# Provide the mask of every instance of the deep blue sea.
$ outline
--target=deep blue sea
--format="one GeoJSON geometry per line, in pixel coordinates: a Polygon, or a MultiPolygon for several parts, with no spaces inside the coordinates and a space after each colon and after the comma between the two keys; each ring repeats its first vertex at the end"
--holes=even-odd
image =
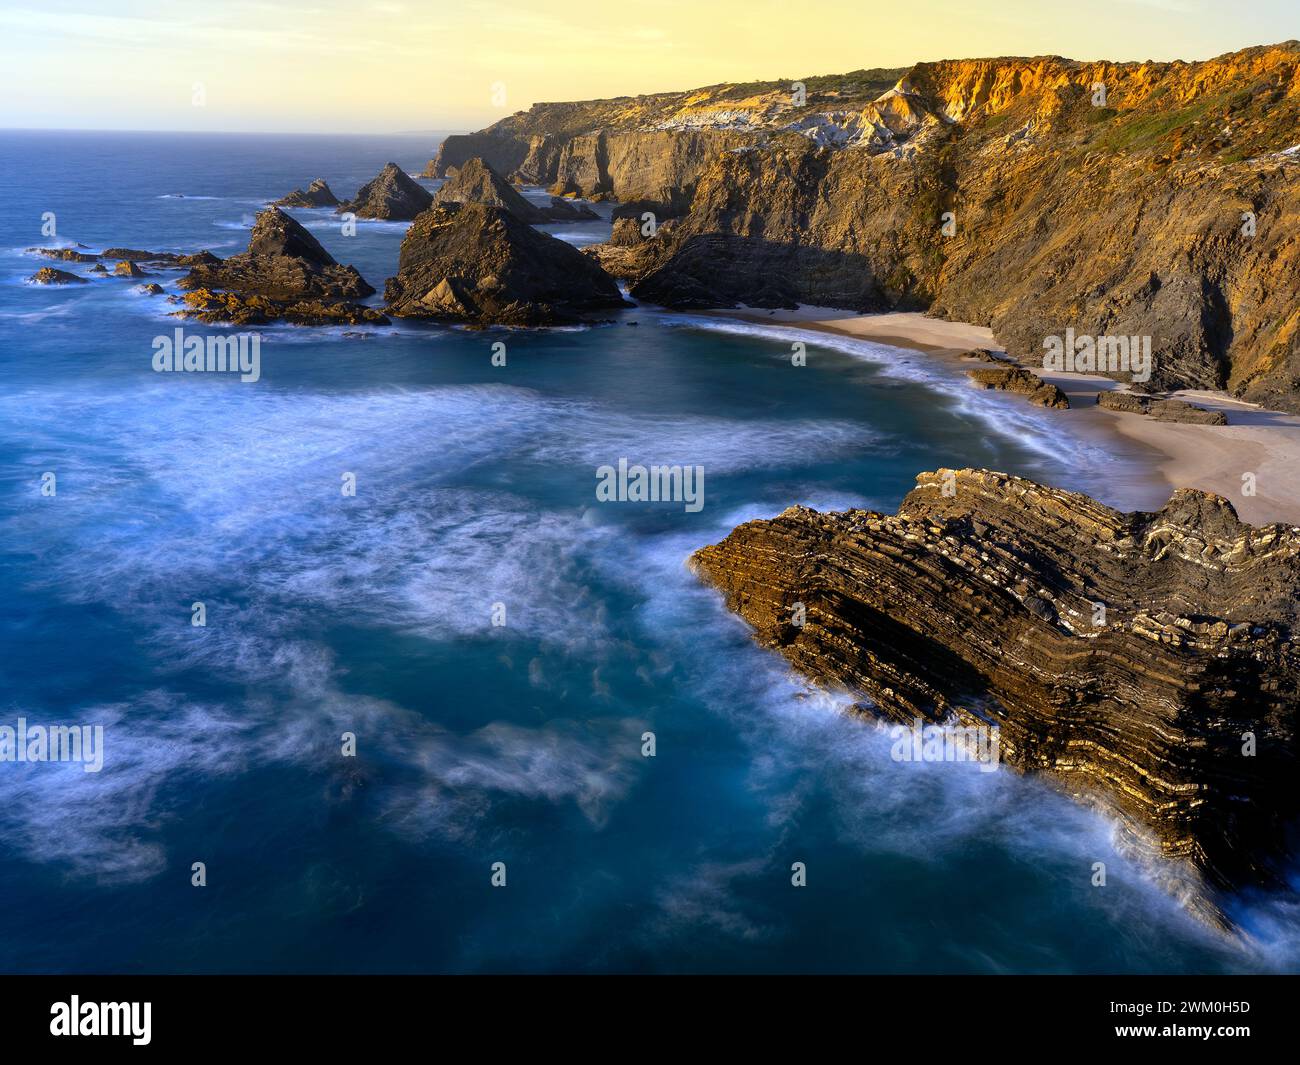
{"type": "MultiPolygon", "coordinates": [[[[56,243],[229,254],[242,249],[260,206],[320,176],[346,197],[390,159],[417,174],[437,147],[434,138],[0,132],[0,367],[0,721],[104,725],[105,766],[0,763],[0,970],[145,972],[1175,972],[1298,969],[1294,904],[1270,898],[1237,906],[1251,938],[1231,943],[1204,930],[1113,848],[1111,824],[1038,782],[965,764],[893,763],[888,732],[842,714],[847,698],[808,690],[684,569],[686,556],[745,520],[790,506],[895,508],[920,470],[986,465],[1115,498],[1128,457],[1067,436],[1061,417],[967,387],[958,371],[930,357],[839,338],[635,308],[586,329],[478,332],[410,322],[369,329],[264,328],[261,381],[152,372],[153,338],[174,329],[173,306],[116,277],[64,289],[23,283],[43,262],[22,249],[56,243]],[[704,466],[705,506],[596,502],[596,468],[620,460],[704,466]],[[791,342],[808,343],[807,366],[791,366],[791,342]],[[806,863],[807,887],[791,886],[792,863],[806,863]],[[1107,863],[1107,886],[1091,886],[1095,861],[1107,863]],[[193,863],[205,863],[207,886],[191,886],[193,863]],[[44,213],[54,212],[57,238],[41,236],[44,213]],[[343,733],[356,735],[356,758],[341,755],[343,733]],[[205,604],[207,626],[191,625],[193,602],[205,604]],[[643,733],[655,733],[656,756],[642,757],[643,733]],[[505,863],[506,886],[492,886],[493,863],[505,863]]],[[[328,210],[296,215],[379,290],[395,269],[404,223],[364,223],[348,238],[328,210]]],[[[550,229],[577,244],[603,239],[605,221],[550,229]]]]}

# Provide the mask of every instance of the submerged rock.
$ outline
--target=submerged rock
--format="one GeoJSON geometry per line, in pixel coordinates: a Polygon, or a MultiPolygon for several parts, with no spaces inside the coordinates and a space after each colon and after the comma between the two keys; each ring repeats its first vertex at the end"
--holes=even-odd
{"type": "Polygon", "coordinates": [[[1005,391],[1025,396],[1031,403],[1054,409],[1069,409],[1068,397],[1056,385],[1045,381],[1030,371],[1017,366],[970,370],[966,374],[981,388],[1005,391]]]}
{"type": "Polygon", "coordinates": [[[340,203],[324,179],[317,179],[312,181],[305,190],[298,189],[274,202],[271,206],[281,207],[314,208],[337,207],[340,203]]]}
{"type": "Polygon", "coordinates": [[[542,208],[530,202],[516,190],[514,186],[478,157],[469,160],[447,179],[434,197],[434,204],[453,203],[479,203],[501,208],[520,220],[530,224],[599,219],[598,215],[588,207],[569,203],[557,197],[552,197],[550,208],[542,208]]]}
{"type": "Polygon", "coordinates": [[[28,254],[38,254],[44,257],[63,261],[84,263],[97,261],[99,256],[93,253],[89,253],[71,248],[50,248],[33,247],[25,249],[28,254]]]}
{"type": "Polygon", "coordinates": [[[1021,771],[1043,772],[1075,798],[1098,803],[1119,815],[1128,842],[1180,863],[1158,863],[1160,874],[1201,916],[1224,926],[1215,890],[1283,883],[1289,826],[1297,812],[1297,684],[1300,668],[1295,629],[1300,609],[1300,527],[1244,525],[1226,500],[1203,492],[1179,489],[1158,513],[1119,513],[1088,498],[996,472],[963,470],[924,473],[893,516],[862,510],[823,514],[796,505],[773,519],[747,522],[692,556],[691,567],[755,628],[755,637],[819,683],[848,688],[869,698],[876,714],[906,725],[954,721],[962,726],[997,728],[1000,760],[1021,771]]]}
{"type": "Polygon", "coordinates": [[[336,213],[350,212],[361,218],[396,220],[411,220],[433,203],[433,196],[394,163],[389,162],[376,177],[361,187],[354,199],[340,205],[336,213]]]}
{"type": "Polygon", "coordinates": [[[375,292],[354,267],[339,264],[306,229],[278,208],[272,207],[259,213],[246,251],[222,261],[197,265],[177,283],[189,293],[183,298],[187,311],[179,312],[208,321],[270,321],[280,317],[297,324],[374,321],[387,321],[380,311],[352,303],[375,292]]]}
{"type": "Polygon", "coordinates": [[[50,267],[43,267],[27,279],[29,283],[48,285],[80,284],[88,283],[87,279],[71,273],[50,267]]]}
{"type": "Polygon", "coordinates": [[[626,306],[614,281],[594,262],[567,243],[540,232],[499,207],[473,203],[452,203],[439,204],[421,215],[409,229],[401,247],[398,276],[388,279],[385,296],[389,311],[398,316],[454,319],[482,324],[546,325],[579,320],[584,314],[626,306]]]}

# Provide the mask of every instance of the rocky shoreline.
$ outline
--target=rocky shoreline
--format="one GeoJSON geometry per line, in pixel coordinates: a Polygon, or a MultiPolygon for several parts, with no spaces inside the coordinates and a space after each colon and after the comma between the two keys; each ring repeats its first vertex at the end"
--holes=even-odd
{"type": "Polygon", "coordinates": [[[722,542],[696,551],[690,564],[755,629],[754,636],[816,682],[865,695],[871,712],[904,724],[949,722],[998,730],[1002,760],[1018,770],[1045,774],[1070,795],[1118,814],[1131,842],[1167,860],[1159,872],[1198,914],[1226,928],[1218,894],[1250,885],[1281,886],[1289,826],[1297,814],[1296,679],[1300,653],[1292,635],[1300,606],[1300,527],[1244,525],[1226,500],[1193,490],[1177,491],[1158,512],[1122,514],[1082,496],[991,471],[939,471],[922,475],[894,516],[858,510],[829,515],[794,506],[772,520],[746,522],[722,542]]]}

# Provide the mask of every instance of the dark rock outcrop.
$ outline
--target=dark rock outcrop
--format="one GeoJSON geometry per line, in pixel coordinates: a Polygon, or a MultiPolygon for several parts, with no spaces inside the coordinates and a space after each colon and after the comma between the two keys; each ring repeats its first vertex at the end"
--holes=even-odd
{"type": "Polygon", "coordinates": [[[401,246],[398,275],[387,282],[385,296],[389,311],[397,316],[441,318],[485,324],[546,325],[578,320],[586,314],[626,306],[614,281],[597,264],[568,244],[538,231],[501,208],[480,203],[442,203],[419,216],[409,230],[401,246]]]}
{"type": "Polygon", "coordinates": [[[207,250],[191,253],[154,252],[146,250],[123,248],[110,248],[99,254],[101,259],[113,261],[124,261],[147,264],[155,267],[164,266],[183,268],[219,262],[219,258],[207,250]]]}
{"type": "Polygon", "coordinates": [[[1043,380],[1029,370],[1016,366],[968,370],[967,375],[981,388],[1005,391],[1024,396],[1032,403],[1054,409],[1069,409],[1070,404],[1064,392],[1056,385],[1043,380]]]}
{"type": "Polygon", "coordinates": [[[273,203],[271,206],[297,208],[318,208],[337,207],[340,203],[324,179],[314,179],[305,189],[297,189],[273,203]]]}
{"type": "Polygon", "coordinates": [[[1148,396],[1115,390],[1109,390],[1098,394],[1098,404],[1107,409],[1125,413],[1131,413],[1148,416],[1154,420],[1161,421],[1220,426],[1227,424],[1227,418],[1222,412],[1209,410],[1180,400],[1153,398],[1148,396]]]}
{"type": "Polygon", "coordinates": [[[59,285],[88,283],[87,279],[74,274],[51,267],[43,267],[27,279],[29,283],[48,285],[59,285]]]}
{"type": "Polygon", "coordinates": [[[390,162],[384,166],[379,175],[361,187],[354,199],[340,205],[336,213],[352,213],[361,218],[395,220],[411,220],[432,204],[433,196],[407,175],[397,164],[390,162]]]}
{"type": "Polygon", "coordinates": [[[1300,655],[1295,629],[1300,609],[1300,527],[1244,525],[1226,499],[1180,489],[1159,512],[1121,514],[1088,498],[1003,474],[964,470],[922,474],[894,516],[859,510],[825,514],[793,506],[774,519],[746,522],[717,544],[698,550],[690,563],[755,630],[755,637],[816,681],[862,693],[887,720],[998,727],[1001,760],[1019,770],[1045,773],[1069,794],[1117,812],[1129,842],[1181,863],[1157,863],[1161,872],[1204,917],[1221,922],[1215,891],[1251,884],[1279,885],[1287,849],[1286,832],[1300,805],[1296,719],[1300,655]]]}
{"type": "Polygon", "coordinates": [[[222,261],[197,265],[177,283],[186,292],[183,313],[209,321],[266,322],[281,318],[296,324],[387,321],[380,311],[354,303],[375,291],[353,267],[339,264],[305,228],[278,208],[271,207],[259,213],[246,251],[222,261]]]}
{"type": "Polygon", "coordinates": [[[474,158],[465,162],[439,189],[434,198],[434,204],[452,203],[478,203],[498,207],[529,224],[599,219],[597,213],[582,205],[571,204],[559,198],[552,198],[550,208],[542,208],[530,202],[505,179],[481,159],[474,158]]]}

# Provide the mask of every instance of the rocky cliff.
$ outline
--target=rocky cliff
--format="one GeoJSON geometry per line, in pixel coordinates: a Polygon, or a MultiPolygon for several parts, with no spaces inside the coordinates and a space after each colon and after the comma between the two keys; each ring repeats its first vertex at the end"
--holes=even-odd
{"type": "Polygon", "coordinates": [[[635,297],[675,306],[823,304],[866,311],[912,308],[990,326],[1010,352],[1033,362],[1042,358],[1045,337],[1151,337],[1154,387],[1225,387],[1245,399],[1300,410],[1300,314],[1295,311],[1300,259],[1300,43],[1288,42],[1194,63],[1081,63],[1053,56],[926,63],[902,71],[868,71],[791,83],[768,83],[576,104],[539,104],[474,135],[448,138],[428,171],[437,175],[477,154],[503,173],[581,195],[617,198],[666,217],[684,215],[673,232],[635,258],[635,297]]]}
{"type": "Polygon", "coordinates": [[[1046,773],[1068,793],[1117,811],[1135,841],[1150,841],[1165,858],[1183,859],[1202,875],[1183,882],[1192,903],[1215,920],[1214,890],[1279,882],[1286,827],[1297,811],[1297,615],[1300,611],[1300,528],[1241,524],[1227,500],[1182,489],[1157,513],[1120,514],[1088,498],[994,472],[966,470],[922,474],[894,516],[864,511],[825,514],[794,506],[772,520],[748,522],[692,557],[692,565],[755,630],[755,637],[815,680],[860,692],[888,720],[998,727],[1002,760],[1019,770],[1046,773]]]}

